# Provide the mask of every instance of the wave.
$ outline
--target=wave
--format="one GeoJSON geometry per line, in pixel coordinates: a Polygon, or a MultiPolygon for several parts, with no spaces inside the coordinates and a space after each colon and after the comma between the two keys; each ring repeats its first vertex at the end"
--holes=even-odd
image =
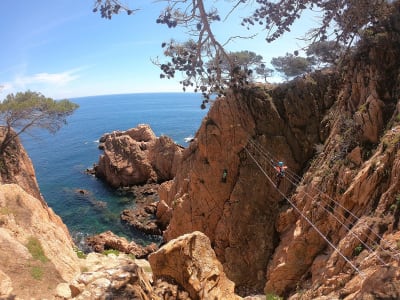
{"type": "Polygon", "coordinates": [[[191,134],[190,136],[184,138],[184,141],[187,143],[191,142],[191,140],[192,142],[194,138],[191,134]]]}

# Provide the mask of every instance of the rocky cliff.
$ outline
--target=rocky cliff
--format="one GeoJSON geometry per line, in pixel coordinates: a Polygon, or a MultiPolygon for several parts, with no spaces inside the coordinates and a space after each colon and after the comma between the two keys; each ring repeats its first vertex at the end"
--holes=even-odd
{"type": "Polygon", "coordinates": [[[104,154],[100,156],[98,164],[94,168],[96,176],[103,179],[113,187],[128,186],[148,183],[161,182],[172,179],[175,175],[180,160],[183,147],[176,144],[167,136],[157,137],[148,125],[142,124],[136,127],[126,131],[116,131],[112,133],[104,135],[100,140],[104,154]]]}
{"type": "MultiPolygon", "coordinates": [[[[395,299],[400,297],[398,264],[400,249],[399,241],[400,191],[399,169],[400,163],[400,97],[399,28],[397,14],[387,23],[371,31],[337,71],[320,71],[273,88],[255,87],[243,93],[232,93],[214,103],[190,146],[185,150],[175,178],[161,185],[159,192],[164,211],[166,203],[172,211],[169,226],[163,235],[167,241],[189,232],[200,231],[207,235],[229,279],[233,280],[239,289],[254,289],[293,297],[311,299],[319,297],[357,299],[372,297],[395,299]],[[285,180],[278,191],[254,162],[246,150],[252,141],[276,160],[285,161],[296,180],[295,185],[285,180]]],[[[274,172],[272,168],[266,174],[273,178],[274,172]]]]}
{"type": "Polygon", "coordinates": [[[254,139],[267,150],[286,162],[291,169],[300,172],[312,156],[315,144],[321,143],[323,136],[323,117],[334,102],[337,85],[336,74],[327,72],[296,80],[287,86],[269,90],[255,88],[246,94],[232,94],[215,102],[203,122],[194,140],[184,153],[181,165],[174,180],[163,184],[160,189],[160,198],[173,208],[172,218],[164,236],[167,240],[195,230],[203,231],[211,240],[213,247],[229,278],[241,287],[248,287],[258,290],[262,289],[265,283],[267,265],[279,241],[279,235],[275,228],[275,223],[279,214],[282,197],[267,181],[244,150],[250,139],[254,139]],[[224,180],[224,170],[227,176],[224,180]]]}
{"type": "Polygon", "coordinates": [[[33,167],[30,160],[17,138],[6,150],[1,159],[1,171],[2,177],[0,189],[0,298],[14,299],[13,296],[22,299],[35,299],[51,298],[54,294],[55,288],[59,283],[70,280],[79,270],[78,258],[73,249],[73,242],[65,225],[62,221],[45,202],[41,196],[37,184],[33,167]]]}

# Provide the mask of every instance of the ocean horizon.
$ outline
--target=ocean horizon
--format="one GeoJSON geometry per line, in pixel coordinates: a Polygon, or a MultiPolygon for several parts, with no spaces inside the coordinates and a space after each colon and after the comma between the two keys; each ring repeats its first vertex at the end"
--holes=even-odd
{"type": "Polygon", "coordinates": [[[152,129],[157,136],[166,135],[182,146],[187,146],[187,141],[195,135],[207,110],[202,110],[200,106],[202,101],[201,94],[191,93],[135,93],[81,97],[69,99],[81,106],[67,120],[67,125],[54,135],[38,130],[33,131],[31,135],[25,134],[21,135],[21,140],[33,163],[41,193],[48,204],[62,219],[75,239],[79,240],[86,236],[100,233],[109,230],[141,244],[146,244],[160,239],[130,229],[120,222],[120,213],[123,209],[135,207],[135,202],[132,197],[121,195],[117,190],[110,188],[105,182],[85,173],[87,169],[93,167],[102,153],[98,148],[99,138],[105,133],[117,130],[125,130],[135,127],[139,124],[149,124],[152,129]],[[86,190],[90,195],[83,196],[78,190],[86,190]]]}

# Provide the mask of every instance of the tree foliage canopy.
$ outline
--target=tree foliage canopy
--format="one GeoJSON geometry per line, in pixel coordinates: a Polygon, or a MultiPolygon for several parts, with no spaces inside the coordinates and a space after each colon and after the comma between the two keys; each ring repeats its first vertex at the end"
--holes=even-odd
{"type": "MultiPolygon", "coordinates": [[[[171,78],[175,76],[175,72],[182,72],[184,77],[181,83],[184,87],[191,86],[201,90],[207,103],[208,96],[213,93],[224,94],[225,88],[240,88],[248,84],[249,72],[238,72],[237,63],[226,49],[226,43],[216,39],[212,29],[213,23],[223,21],[227,16],[221,17],[217,8],[202,0],[165,0],[165,5],[156,22],[172,28],[179,26],[185,27],[190,35],[190,41],[181,43],[175,41],[163,42],[162,46],[169,61],[165,63],[159,63],[162,73],[162,77],[171,78]],[[208,62],[213,62],[210,69],[208,62]]],[[[234,0],[231,5],[232,11],[240,9],[244,5],[251,4],[254,9],[253,13],[241,20],[241,24],[249,29],[259,25],[266,33],[266,42],[272,42],[288,31],[297,19],[307,10],[320,11],[321,19],[319,26],[310,32],[308,38],[310,42],[333,40],[337,42],[336,45],[350,45],[359,35],[361,30],[385,21],[394,9],[398,9],[399,1],[383,0],[260,0],[254,1],[246,0],[234,0]]],[[[117,0],[95,0],[95,11],[100,10],[102,17],[110,19],[113,14],[125,11],[130,15],[136,11],[125,7],[117,0]]],[[[212,4],[217,5],[218,1],[212,4]]]]}
{"type": "Polygon", "coordinates": [[[53,133],[57,132],[67,121],[66,120],[67,116],[71,115],[78,107],[78,105],[67,100],[56,101],[51,98],[47,98],[41,94],[36,92],[28,91],[27,92],[7,95],[7,96],[0,105],[0,125],[6,128],[6,133],[0,148],[0,153],[3,153],[5,149],[10,143],[14,139],[23,132],[33,128],[41,128],[53,133]]]}
{"type": "Polygon", "coordinates": [[[307,58],[298,56],[288,53],[284,56],[276,57],[271,60],[271,63],[277,71],[283,74],[288,78],[300,75],[310,70],[313,63],[313,61],[307,58]]]}
{"type": "Polygon", "coordinates": [[[313,43],[309,45],[306,51],[307,56],[311,58],[312,57],[316,64],[331,64],[335,63],[344,51],[344,47],[335,41],[319,41],[313,43]]]}

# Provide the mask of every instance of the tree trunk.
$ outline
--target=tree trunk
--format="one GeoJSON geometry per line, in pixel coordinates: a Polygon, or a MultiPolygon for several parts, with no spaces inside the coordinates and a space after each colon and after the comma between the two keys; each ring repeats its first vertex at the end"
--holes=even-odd
{"type": "Polygon", "coordinates": [[[5,136],[2,142],[1,141],[0,150],[0,155],[3,155],[6,149],[15,137],[16,136],[13,132],[11,128],[12,127],[7,127],[5,136]]]}

